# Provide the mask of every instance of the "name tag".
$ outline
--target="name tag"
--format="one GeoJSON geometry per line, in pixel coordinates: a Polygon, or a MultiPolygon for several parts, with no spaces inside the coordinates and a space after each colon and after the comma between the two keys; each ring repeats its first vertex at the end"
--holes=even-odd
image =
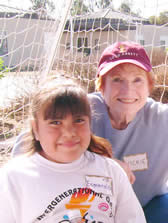
{"type": "Polygon", "coordinates": [[[123,157],[123,159],[129,166],[132,171],[140,171],[147,170],[148,168],[148,161],[147,154],[145,153],[141,153],[143,154],[138,154],[126,156],[123,157]]]}
{"type": "Polygon", "coordinates": [[[95,176],[86,176],[85,179],[86,183],[86,187],[91,189],[98,193],[108,194],[112,194],[112,179],[107,177],[95,176]]]}

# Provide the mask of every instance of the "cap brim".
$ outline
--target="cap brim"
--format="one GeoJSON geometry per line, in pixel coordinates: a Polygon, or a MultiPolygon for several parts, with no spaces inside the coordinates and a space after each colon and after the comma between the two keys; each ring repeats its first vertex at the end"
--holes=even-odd
{"type": "Polygon", "coordinates": [[[135,60],[129,59],[122,59],[124,60],[114,61],[115,62],[110,62],[107,64],[106,65],[104,68],[99,71],[97,75],[100,76],[98,75],[102,76],[106,74],[108,72],[115,67],[120,64],[126,63],[130,63],[138,66],[144,70],[148,72],[152,70],[148,67],[146,66],[145,66],[141,63],[135,60]]]}

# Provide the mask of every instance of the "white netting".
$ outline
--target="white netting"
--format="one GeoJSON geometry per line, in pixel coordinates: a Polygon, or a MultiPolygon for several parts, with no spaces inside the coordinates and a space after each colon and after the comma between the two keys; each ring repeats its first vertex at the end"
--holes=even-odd
{"type": "Polygon", "coordinates": [[[0,112],[1,116],[0,123],[0,152],[3,160],[8,156],[6,156],[11,149],[12,144],[14,143],[15,137],[24,127],[29,105],[30,98],[33,91],[37,88],[40,81],[48,74],[51,69],[51,65],[53,62],[54,55],[57,51],[60,40],[66,21],[67,15],[70,9],[71,1],[67,0],[68,1],[63,1],[56,7],[54,15],[51,16],[46,13],[45,9],[29,10],[25,10],[4,5],[0,5],[0,78],[1,76],[0,83],[1,88],[0,95],[0,112]]]}
{"type": "MultiPolygon", "coordinates": [[[[146,19],[148,10],[153,11],[155,16],[157,15],[161,6],[165,11],[167,6],[167,1],[155,1],[147,0],[141,1],[141,16],[137,15],[137,9],[129,10],[129,7],[115,7],[115,1],[101,0],[64,0],[60,1],[53,1],[55,4],[55,12],[48,13],[46,7],[35,10],[27,10],[12,6],[0,4],[0,84],[1,88],[0,95],[0,109],[1,115],[0,124],[0,153],[3,159],[7,158],[6,154],[10,151],[16,136],[24,128],[31,94],[45,76],[53,74],[57,76],[62,75],[77,79],[86,86],[88,92],[94,91],[94,83],[97,65],[101,53],[105,47],[114,42],[120,40],[132,40],[141,43],[147,50],[151,59],[154,70],[158,77],[157,87],[152,96],[158,100],[163,99],[163,102],[167,102],[168,98],[166,98],[168,82],[167,81],[168,24],[160,25],[156,25],[157,20],[153,17],[153,24],[149,24],[149,19],[146,19]]],[[[116,3],[124,3],[126,2],[117,0],[116,3]]],[[[130,1],[135,6],[134,2],[130,1]]]]}

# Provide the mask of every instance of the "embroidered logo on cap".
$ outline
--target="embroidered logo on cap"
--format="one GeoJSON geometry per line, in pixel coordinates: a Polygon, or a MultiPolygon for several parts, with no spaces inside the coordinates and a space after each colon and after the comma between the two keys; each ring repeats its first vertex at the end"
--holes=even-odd
{"type": "Polygon", "coordinates": [[[123,44],[119,46],[119,49],[120,53],[123,53],[127,51],[124,45],[123,44]]]}

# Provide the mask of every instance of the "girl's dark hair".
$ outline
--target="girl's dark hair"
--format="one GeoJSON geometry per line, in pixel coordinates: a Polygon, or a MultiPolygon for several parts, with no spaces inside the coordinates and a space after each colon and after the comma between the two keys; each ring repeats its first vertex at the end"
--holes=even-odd
{"type": "MultiPolygon", "coordinates": [[[[39,112],[41,112],[45,120],[49,119],[62,118],[66,117],[67,114],[78,115],[85,115],[89,117],[91,123],[91,114],[90,105],[88,100],[87,95],[83,89],[78,85],[70,80],[63,79],[62,81],[60,80],[51,79],[45,83],[34,95],[32,99],[31,110],[31,115],[33,120],[36,121],[38,116],[39,112]]],[[[106,140],[102,138],[91,135],[91,139],[90,144],[88,148],[89,151],[94,152],[98,154],[103,155],[110,157],[112,156],[112,151],[110,143],[106,140]]],[[[26,152],[33,153],[36,151],[41,151],[42,149],[39,141],[35,139],[32,127],[30,127],[29,135],[28,133],[25,137],[26,152]]]]}

